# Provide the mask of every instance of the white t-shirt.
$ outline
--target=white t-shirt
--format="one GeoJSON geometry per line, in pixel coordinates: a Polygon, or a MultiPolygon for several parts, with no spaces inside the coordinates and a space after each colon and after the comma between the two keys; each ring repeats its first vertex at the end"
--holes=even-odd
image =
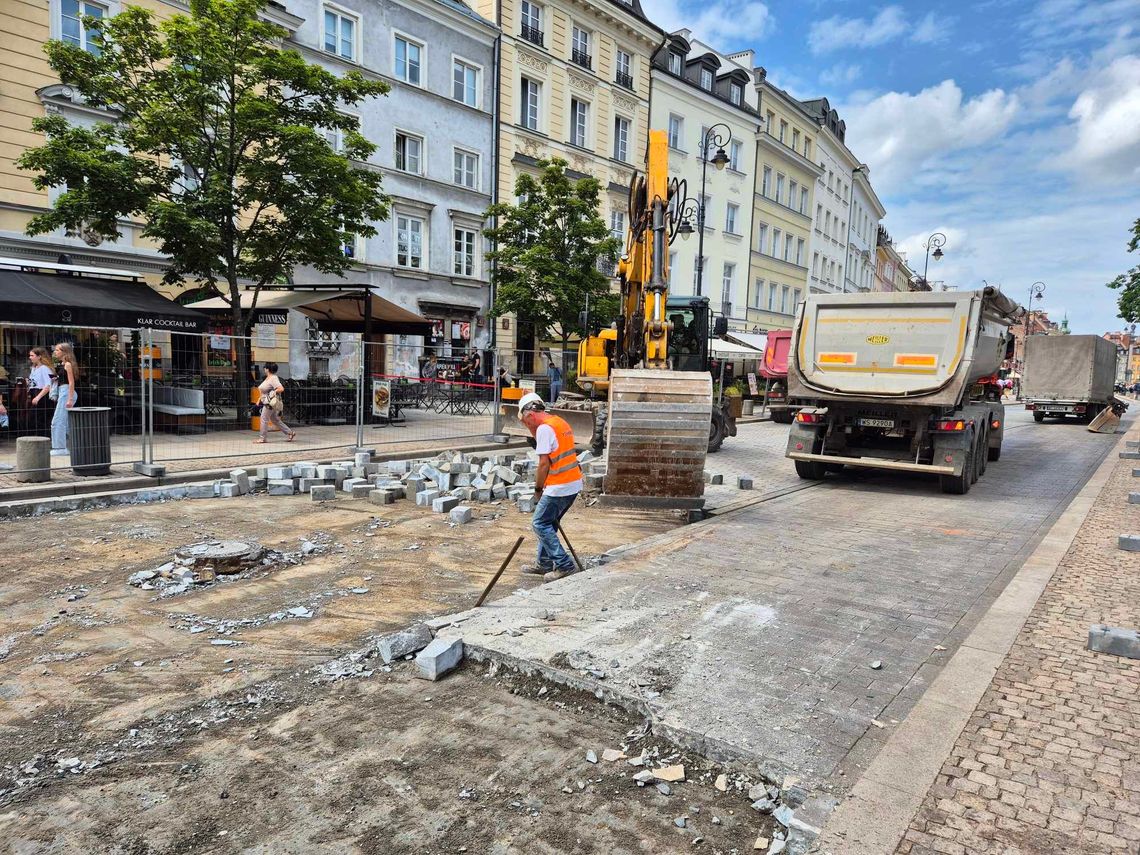
{"type": "Polygon", "coordinates": [[[50,387],[52,372],[47,366],[40,364],[33,368],[29,375],[29,387],[35,389],[40,389],[50,387]]]}
{"type": "MultiPolygon", "coordinates": [[[[538,427],[535,435],[536,443],[536,450],[539,455],[545,454],[552,455],[556,453],[558,445],[555,430],[549,425],[543,424],[538,427]]],[[[583,482],[580,478],[571,482],[545,486],[543,493],[550,496],[561,497],[579,494],[583,487],[583,482]]],[[[553,469],[559,464],[552,464],[553,469]]]]}

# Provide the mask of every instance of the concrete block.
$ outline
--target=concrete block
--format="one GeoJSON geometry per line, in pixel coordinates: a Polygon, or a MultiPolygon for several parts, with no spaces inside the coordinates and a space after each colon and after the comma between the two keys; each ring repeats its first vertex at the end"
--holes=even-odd
{"type": "Polygon", "coordinates": [[[357,478],[364,479],[368,477],[364,466],[353,466],[351,469],[351,477],[357,478]]]}
{"type": "Polygon", "coordinates": [[[371,463],[371,453],[367,452],[359,452],[354,455],[354,466],[362,467],[371,463]]]}
{"type": "Polygon", "coordinates": [[[132,469],[135,473],[149,477],[161,477],[166,474],[166,468],[165,464],[146,463],[138,461],[132,464],[132,469]]]}
{"type": "Polygon", "coordinates": [[[209,484],[193,484],[187,486],[186,497],[192,499],[214,498],[216,496],[214,483],[209,484]]]}
{"type": "Polygon", "coordinates": [[[440,497],[440,491],[435,489],[419,491],[416,495],[416,502],[417,506],[426,507],[430,507],[436,498],[440,497]]]}
{"type": "Polygon", "coordinates": [[[1140,552],[1140,535],[1131,535],[1123,534],[1118,536],[1118,548],[1125,551],[1140,552]]]}
{"type": "Polygon", "coordinates": [[[22,483],[43,483],[51,480],[51,440],[45,437],[31,436],[17,437],[16,444],[16,481],[22,483]]]}
{"type": "Polygon", "coordinates": [[[377,463],[368,463],[363,466],[366,478],[380,474],[381,474],[381,465],[377,463]]]}
{"type": "Polygon", "coordinates": [[[449,640],[436,638],[417,654],[415,661],[417,668],[417,676],[434,681],[457,667],[461,663],[463,656],[463,642],[460,638],[449,640]]]}
{"type": "Polygon", "coordinates": [[[245,469],[235,469],[230,471],[229,475],[230,481],[237,486],[239,495],[243,495],[250,492],[250,477],[245,469]]]}
{"type": "Polygon", "coordinates": [[[386,664],[390,664],[407,656],[416,653],[431,644],[433,636],[427,624],[419,623],[400,631],[383,636],[377,642],[378,653],[386,664]]]}
{"type": "Polygon", "coordinates": [[[255,469],[255,477],[264,479],[268,479],[268,471],[270,467],[266,466],[257,466],[255,469]]]}
{"type": "Polygon", "coordinates": [[[492,499],[492,489],[481,489],[475,490],[472,499],[477,502],[482,503],[489,503],[492,499]]]}
{"type": "Polygon", "coordinates": [[[373,485],[368,480],[360,478],[350,478],[343,481],[342,480],[341,487],[345,492],[352,493],[355,487],[359,485],[367,487],[371,489],[373,485]]]}
{"type": "Polygon", "coordinates": [[[470,522],[473,518],[473,508],[466,506],[460,505],[451,509],[449,516],[450,522],[457,524],[465,524],[470,522]]]}
{"type": "Polygon", "coordinates": [[[393,504],[397,498],[391,491],[378,489],[374,489],[368,492],[368,499],[370,503],[377,505],[384,505],[393,504]]]}
{"type": "Polygon", "coordinates": [[[268,467],[266,478],[270,481],[277,480],[292,479],[292,467],[276,467],[268,467]]]}
{"type": "Polygon", "coordinates": [[[534,513],[536,502],[533,496],[521,496],[517,501],[518,510],[522,513],[534,513]]]}
{"type": "Polygon", "coordinates": [[[336,488],[334,484],[328,484],[326,485],[313,485],[310,491],[312,501],[316,502],[331,501],[336,499],[336,488]]]}
{"type": "Polygon", "coordinates": [[[497,485],[491,489],[492,500],[502,500],[507,498],[507,490],[505,485],[497,485]]]}
{"type": "Polygon", "coordinates": [[[686,522],[690,524],[703,521],[704,517],[704,509],[694,508],[692,509],[688,509],[686,513],[686,522]]]}
{"type": "Polygon", "coordinates": [[[453,484],[457,487],[471,487],[473,479],[471,473],[457,473],[453,475],[453,484]]]}
{"type": "Polygon", "coordinates": [[[335,481],[339,473],[336,467],[329,465],[320,465],[316,467],[316,477],[328,481],[335,481]]]}
{"type": "Polygon", "coordinates": [[[1089,628],[1088,649],[1095,652],[1119,656],[1130,659],[1140,659],[1140,634],[1137,630],[1101,625],[1094,625],[1089,628]]]}
{"type": "MultiPolygon", "coordinates": [[[[300,477],[298,485],[298,490],[303,493],[309,493],[313,487],[328,484],[324,479],[313,477],[300,477]]],[[[330,484],[335,489],[335,484],[330,484]]]]}
{"type": "Polygon", "coordinates": [[[382,489],[393,494],[396,499],[405,499],[407,496],[407,491],[404,485],[396,483],[379,489],[382,489]]]}
{"type": "Polygon", "coordinates": [[[251,477],[249,480],[249,492],[253,493],[265,491],[267,487],[268,479],[263,477],[251,477]]]}
{"type": "Polygon", "coordinates": [[[353,486],[350,491],[352,498],[362,498],[367,499],[371,493],[375,489],[373,485],[366,481],[361,481],[357,478],[357,483],[353,486]]]}
{"type": "Polygon", "coordinates": [[[599,491],[603,489],[604,476],[600,475],[589,474],[584,476],[584,485],[586,489],[599,491]]]}
{"type": "Polygon", "coordinates": [[[460,501],[459,497],[447,496],[442,496],[433,500],[431,507],[434,513],[448,513],[454,508],[458,506],[460,501]]]}
{"type": "Polygon", "coordinates": [[[1122,459],[1140,459],[1140,450],[1131,450],[1129,451],[1124,451],[1119,453],[1119,457],[1122,459]]]}
{"type": "Polygon", "coordinates": [[[1127,440],[1125,444],[1129,448],[1140,448],[1140,440],[1127,440]]]}
{"type": "Polygon", "coordinates": [[[293,495],[295,492],[295,487],[292,479],[274,479],[270,478],[267,483],[267,488],[269,495],[293,495]]]}
{"type": "Polygon", "coordinates": [[[1140,504],[1140,492],[1130,492],[1128,498],[1128,502],[1135,504],[1140,504]]]}
{"type": "Polygon", "coordinates": [[[740,476],[737,480],[738,489],[745,490],[749,490],[753,489],[753,482],[751,478],[740,476]]]}
{"type": "Polygon", "coordinates": [[[304,479],[317,479],[316,464],[304,463],[293,464],[292,471],[292,477],[304,479]]]}
{"type": "Polygon", "coordinates": [[[1132,472],[1132,476],[1135,477],[1140,477],[1140,468],[1133,468],[1132,472]]]}
{"type": "Polygon", "coordinates": [[[218,495],[223,498],[233,498],[244,494],[239,485],[233,482],[222,482],[218,487],[218,495]]]}
{"type": "Polygon", "coordinates": [[[593,453],[588,450],[577,453],[577,457],[579,465],[583,465],[595,459],[593,453]]]}
{"type": "Polygon", "coordinates": [[[458,487],[451,491],[447,494],[461,501],[472,501],[475,492],[472,488],[466,487],[458,487]]]}
{"type": "Polygon", "coordinates": [[[416,477],[410,477],[404,483],[406,492],[411,495],[415,495],[423,491],[426,487],[426,482],[424,479],[416,477]]]}
{"type": "Polygon", "coordinates": [[[494,470],[496,477],[508,484],[515,484],[519,479],[518,474],[512,469],[501,465],[494,470]]]}
{"type": "Polygon", "coordinates": [[[409,462],[406,460],[395,460],[387,462],[387,469],[390,474],[401,476],[407,473],[409,468],[409,462]]]}

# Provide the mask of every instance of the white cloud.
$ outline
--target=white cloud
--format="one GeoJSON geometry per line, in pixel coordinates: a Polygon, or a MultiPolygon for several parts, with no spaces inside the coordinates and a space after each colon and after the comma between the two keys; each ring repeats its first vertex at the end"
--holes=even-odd
{"type": "Polygon", "coordinates": [[[1018,98],[998,88],[964,100],[962,91],[952,79],[914,94],[892,92],[840,109],[841,116],[845,114],[848,128],[847,143],[871,168],[872,179],[879,192],[898,192],[908,184],[919,181],[925,171],[937,171],[944,156],[983,145],[1006,130],[1016,117],[1019,107],[1018,98]]]}
{"type": "Polygon", "coordinates": [[[1140,175],[1140,56],[1119,57],[1094,77],[1073,103],[1068,117],[1076,123],[1076,142],[1071,152],[1077,165],[1086,170],[1098,173],[1106,180],[1119,179],[1121,171],[1126,175],[1140,175]]]}
{"type": "Polygon", "coordinates": [[[684,28],[691,30],[696,37],[719,48],[726,43],[737,44],[742,38],[761,39],[771,31],[775,23],[767,4],[758,0],[716,0],[700,7],[700,12],[685,6],[682,0],[644,0],[643,8],[648,18],[668,32],[684,28]]]}
{"type": "Polygon", "coordinates": [[[839,63],[820,73],[819,78],[820,84],[827,87],[845,87],[858,79],[862,71],[861,65],[855,64],[847,64],[839,63]]]}
{"type": "Polygon", "coordinates": [[[904,35],[909,29],[900,6],[889,6],[882,8],[872,19],[833,17],[811,24],[808,40],[811,51],[816,54],[859,47],[876,47],[904,35]]]}
{"type": "Polygon", "coordinates": [[[947,38],[949,20],[944,18],[940,21],[934,12],[928,12],[915,28],[910,37],[911,41],[921,44],[932,44],[941,42],[947,38]]]}

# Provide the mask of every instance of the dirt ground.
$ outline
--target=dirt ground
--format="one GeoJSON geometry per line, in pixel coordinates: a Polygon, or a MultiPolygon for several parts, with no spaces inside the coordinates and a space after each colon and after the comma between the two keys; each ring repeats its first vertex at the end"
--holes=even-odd
{"type": "MultiPolygon", "coordinates": [[[[4,569],[0,587],[0,836],[16,851],[222,852],[231,850],[409,852],[675,851],[699,836],[707,852],[749,848],[759,825],[743,796],[680,783],[672,796],[635,787],[628,764],[586,764],[585,751],[630,744],[624,735],[639,724],[589,698],[567,709],[563,689],[518,683],[507,691],[470,669],[436,685],[411,678],[408,664],[385,674],[376,658],[349,665],[350,678],[332,681],[320,665],[365,645],[376,634],[470,606],[519,533],[528,539],[491,597],[542,581],[516,572],[534,548],[528,518],[507,505],[477,507],[475,522],[459,527],[406,501],[383,507],[348,498],[318,506],[303,496],[171,502],[13,521],[4,525],[4,569]],[[128,575],[168,561],[172,549],[207,538],[257,539],[263,546],[294,553],[305,539],[321,547],[298,564],[275,567],[168,598],[127,585],[128,575]],[[69,773],[55,761],[74,757],[85,765],[69,773]],[[310,609],[312,617],[292,617],[289,608],[310,609]],[[672,820],[689,814],[685,830],[672,820]]],[[[578,505],[564,523],[582,558],[671,528],[676,518],[578,505]]]]}

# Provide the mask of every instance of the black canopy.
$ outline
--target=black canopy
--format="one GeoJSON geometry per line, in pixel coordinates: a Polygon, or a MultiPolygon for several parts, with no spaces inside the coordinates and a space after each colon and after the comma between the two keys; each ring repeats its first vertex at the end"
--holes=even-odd
{"type": "Polygon", "coordinates": [[[207,315],[167,299],[143,282],[59,273],[34,273],[15,270],[0,270],[0,322],[27,324],[60,325],[79,327],[144,327],[177,332],[198,332],[205,330],[207,315]]]}

